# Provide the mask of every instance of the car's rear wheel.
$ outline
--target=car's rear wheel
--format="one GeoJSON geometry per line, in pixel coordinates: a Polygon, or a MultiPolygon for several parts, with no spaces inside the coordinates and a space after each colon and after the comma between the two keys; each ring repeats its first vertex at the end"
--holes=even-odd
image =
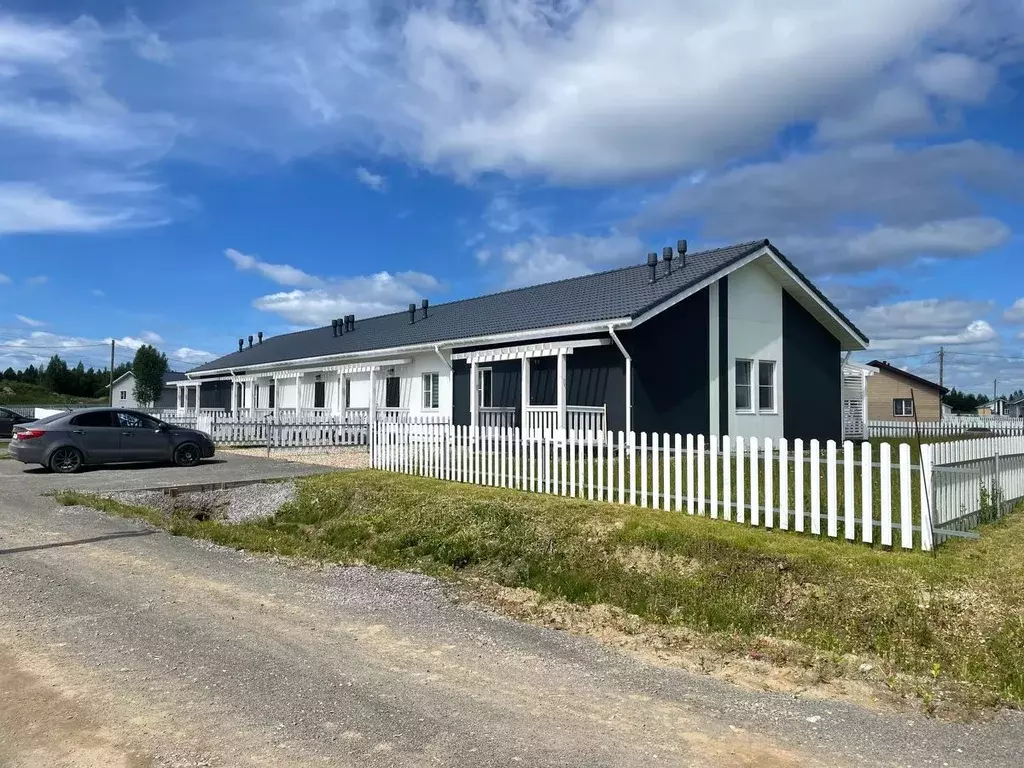
{"type": "Polygon", "coordinates": [[[174,458],[174,462],[177,466],[186,467],[193,467],[199,464],[202,458],[202,453],[198,445],[191,443],[184,443],[175,448],[174,458]]]}
{"type": "Polygon", "coordinates": [[[66,474],[74,473],[80,470],[83,464],[83,457],[80,451],[74,448],[68,447],[62,447],[54,451],[51,455],[48,464],[49,468],[55,473],[66,474]]]}

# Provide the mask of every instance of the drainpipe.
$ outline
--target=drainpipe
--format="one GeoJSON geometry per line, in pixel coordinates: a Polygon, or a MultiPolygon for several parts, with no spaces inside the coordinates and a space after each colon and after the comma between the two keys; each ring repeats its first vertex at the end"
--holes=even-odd
{"type": "Polygon", "coordinates": [[[444,357],[440,350],[439,345],[434,345],[434,350],[437,355],[450,371],[453,370],[452,365],[444,357]]]}
{"type": "Polygon", "coordinates": [[[625,374],[626,380],[625,389],[626,409],[625,418],[626,432],[627,440],[632,430],[632,410],[633,406],[632,389],[632,358],[624,346],[616,333],[614,326],[609,325],[608,330],[610,337],[623,355],[625,359],[625,374]]]}
{"type": "MultiPolygon", "coordinates": [[[[449,371],[449,389],[450,397],[448,418],[450,423],[453,423],[454,401],[454,384],[453,367],[451,363],[444,358],[439,345],[435,344],[434,351],[444,364],[449,371]]],[[[473,387],[471,382],[471,397],[473,387]]]]}

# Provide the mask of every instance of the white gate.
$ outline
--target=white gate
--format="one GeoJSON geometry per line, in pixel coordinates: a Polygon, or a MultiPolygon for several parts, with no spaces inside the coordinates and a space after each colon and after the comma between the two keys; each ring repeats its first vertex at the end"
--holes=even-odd
{"type": "Polygon", "coordinates": [[[867,376],[871,374],[864,369],[847,365],[842,368],[842,440],[864,440],[868,439],[867,420],[867,376]]]}

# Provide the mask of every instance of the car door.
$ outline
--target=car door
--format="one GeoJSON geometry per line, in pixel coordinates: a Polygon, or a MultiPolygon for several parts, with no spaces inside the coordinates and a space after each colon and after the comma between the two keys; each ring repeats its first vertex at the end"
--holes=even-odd
{"type": "Polygon", "coordinates": [[[160,428],[160,422],[144,414],[131,411],[116,411],[116,418],[120,428],[122,461],[170,461],[172,440],[170,434],[160,428]]]}
{"type": "Polygon", "coordinates": [[[102,410],[82,413],[72,418],[68,426],[71,442],[81,450],[87,462],[92,464],[116,462],[120,460],[121,450],[121,436],[119,426],[115,421],[112,411],[102,410]]]}

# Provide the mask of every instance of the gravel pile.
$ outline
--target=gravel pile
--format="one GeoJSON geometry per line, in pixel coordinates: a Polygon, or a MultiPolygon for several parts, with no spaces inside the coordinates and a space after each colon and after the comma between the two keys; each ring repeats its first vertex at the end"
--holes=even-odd
{"type": "Polygon", "coordinates": [[[162,492],[123,492],[111,494],[110,498],[127,504],[149,507],[168,514],[182,512],[217,520],[235,523],[272,516],[283,505],[295,499],[295,482],[260,483],[223,490],[179,494],[173,497],[162,492]]]}
{"type": "MultiPolygon", "coordinates": [[[[271,459],[343,469],[364,469],[369,468],[369,453],[365,448],[316,449],[301,448],[297,449],[276,449],[271,452],[271,459]]],[[[218,449],[218,453],[225,453],[266,458],[267,454],[265,448],[226,448],[218,449]]]]}

